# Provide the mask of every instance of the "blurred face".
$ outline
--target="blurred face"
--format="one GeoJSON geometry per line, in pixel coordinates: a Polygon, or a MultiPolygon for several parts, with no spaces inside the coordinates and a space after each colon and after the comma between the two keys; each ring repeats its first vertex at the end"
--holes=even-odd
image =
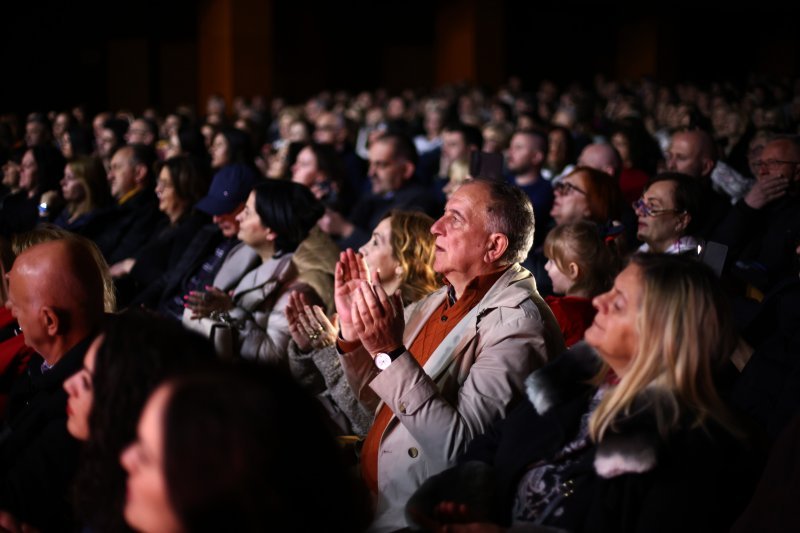
{"type": "Polygon", "coordinates": [[[369,177],[371,181],[373,194],[384,194],[400,189],[407,177],[411,178],[408,168],[409,164],[395,157],[394,149],[391,143],[387,142],[375,142],[369,149],[369,177]]]}
{"type": "Polygon", "coordinates": [[[102,129],[98,138],[98,153],[103,158],[108,158],[116,145],[117,141],[115,134],[111,129],[104,128],[102,129]]]}
{"type": "Polygon", "coordinates": [[[430,231],[435,237],[435,251],[434,270],[446,276],[456,273],[470,279],[482,272],[490,234],[488,230],[485,209],[490,199],[489,191],[483,184],[464,185],[455,191],[446,204],[444,215],[433,224],[430,231]]]}
{"type": "Polygon", "coordinates": [[[243,210],[245,204],[242,204],[233,211],[233,212],[221,215],[213,215],[213,221],[220,229],[225,238],[230,238],[236,237],[239,231],[239,223],[236,216],[243,210]]]}
{"type": "Polygon", "coordinates": [[[62,154],[66,160],[71,160],[74,156],[74,152],[69,132],[64,132],[60,138],[61,140],[60,145],[62,154]]]}
{"type": "Polygon", "coordinates": [[[800,157],[792,152],[791,146],[788,141],[779,140],[767,143],[763,149],[756,165],[757,169],[756,178],[760,181],[769,178],[773,178],[782,176],[789,179],[789,188],[793,187],[793,182],[795,185],[800,175],[800,157]]]}
{"type": "Polygon", "coordinates": [[[446,158],[450,161],[468,161],[469,151],[463,136],[460,132],[444,132],[442,135],[443,142],[442,151],[446,158]]]}
{"type": "Polygon", "coordinates": [[[339,131],[339,127],[337,119],[333,114],[327,113],[323,113],[316,122],[316,126],[313,135],[315,142],[322,144],[336,144],[339,131]]]}
{"type": "Polygon", "coordinates": [[[369,267],[371,275],[377,272],[380,280],[382,284],[394,280],[402,272],[397,272],[400,268],[399,262],[395,259],[391,244],[391,217],[382,220],[375,229],[370,240],[359,249],[369,267]]]}
{"type": "Polygon", "coordinates": [[[630,146],[628,140],[622,133],[617,133],[612,136],[611,141],[612,144],[619,154],[622,161],[625,166],[630,166],[630,146]]]}
{"type": "Polygon", "coordinates": [[[508,167],[511,172],[518,175],[526,173],[534,169],[535,161],[541,162],[541,150],[537,150],[533,136],[518,133],[513,136],[509,147],[507,159],[508,167]]]}
{"type": "Polygon", "coordinates": [[[309,188],[316,183],[321,176],[318,170],[317,163],[317,159],[312,150],[308,146],[299,152],[296,162],[292,167],[292,181],[304,185],[309,188]]]}
{"type": "Polygon", "coordinates": [[[563,165],[566,163],[567,151],[567,141],[564,132],[560,130],[553,130],[548,136],[548,142],[549,146],[548,155],[548,162],[551,166],[558,167],[563,165]]]}
{"type": "Polygon", "coordinates": [[[236,217],[239,227],[237,237],[247,245],[255,248],[264,245],[268,240],[271,231],[263,226],[262,222],[256,210],[256,193],[251,191],[244,208],[236,217]]]}
{"type": "Polygon", "coordinates": [[[53,123],[53,138],[60,139],[62,135],[66,130],[69,124],[69,116],[65,113],[59,113],[53,123]]]}
{"type": "Polygon", "coordinates": [[[674,181],[664,180],[653,183],[643,194],[642,201],[638,203],[635,209],[638,219],[637,238],[646,243],[656,252],[663,252],[675,241],[682,236],[685,225],[685,214],[676,212],[675,208],[674,197],[676,185],[674,181]]]}
{"type": "Polygon", "coordinates": [[[545,265],[545,269],[552,282],[553,288],[553,292],[557,294],[567,294],[569,290],[574,284],[574,282],[568,275],[561,271],[555,261],[549,258],[545,265]]]}
{"type": "Polygon", "coordinates": [[[75,175],[71,164],[66,164],[64,172],[64,176],[60,182],[63,198],[68,202],[81,202],[86,196],[86,192],[83,184],[75,175]]]}
{"type": "Polygon", "coordinates": [[[23,190],[30,191],[36,188],[38,181],[38,166],[31,150],[27,150],[22,159],[20,167],[20,174],[19,185],[23,190]]]}
{"type": "Polygon", "coordinates": [[[152,142],[153,140],[152,136],[146,123],[142,120],[135,120],[131,125],[126,135],[126,139],[129,144],[147,144],[152,142]]]}
{"type": "Polygon", "coordinates": [[[225,165],[229,162],[228,141],[222,134],[217,134],[214,138],[213,142],[210,147],[211,163],[212,168],[219,168],[225,165]]]}
{"type": "Polygon", "coordinates": [[[12,189],[16,189],[19,185],[20,179],[20,166],[13,161],[9,160],[3,167],[3,174],[2,183],[3,185],[12,189]]]}
{"type": "Polygon", "coordinates": [[[159,201],[159,210],[166,214],[171,219],[177,218],[184,212],[187,207],[185,201],[178,197],[171,174],[168,168],[164,166],[159,174],[155,191],[159,201]]]}
{"type": "Polygon", "coordinates": [[[82,441],[88,440],[90,436],[89,423],[89,417],[93,403],[93,379],[97,353],[102,345],[104,337],[101,335],[94,340],[87,351],[84,360],[83,368],[74,374],[64,382],[64,388],[68,395],[67,408],[67,428],[70,434],[75,438],[82,441]]]}
{"type": "Polygon", "coordinates": [[[619,377],[623,376],[631,360],[635,357],[639,338],[639,333],[636,323],[640,311],[643,291],[640,269],[637,265],[631,264],[617,276],[612,290],[594,298],[593,304],[597,311],[594,321],[585,333],[585,339],[614,370],[619,377]]]}
{"type": "Polygon", "coordinates": [[[137,430],[137,440],[126,448],[121,454],[120,461],[128,476],[124,516],[127,523],[136,530],[147,533],[164,532],[178,532],[182,529],[169,500],[168,489],[164,469],[164,442],[163,419],[170,393],[169,389],[162,386],[155,391],[148,401],[142,413],[137,430]]]}
{"type": "Polygon", "coordinates": [[[690,136],[682,133],[677,133],[673,135],[671,144],[667,152],[667,169],[672,172],[680,172],[694,177],[698,177],[702,176],[703,170],[703,164],[698,143],[692,142],[694,140],[690,136]]]}
{"type": "Polygon", "coordinates": [[[111,193],[114,198],[119,199],[136,188],[137,184],[136,168],[133,164],[130,156],[129,149],[123,148],[115,153],[111,160],[108,178],[111,193]]]}
{"type": "Polygon", "coordinates": [[[562,224],[587,219],[591,216],[587,196],[587,186],[585,176],[583,172],[578,172],[569,175],[564,178],[561,183],[554,186],[554,202],[550,213],[557,224],[562,224]]]}
{"type": "Polygon", "coordinates": [[[37,122],[26,122],[25,141],[27,146],[30,147],[41,145],[46,141],[45,134],[46,129],[43,125],[37,122]]]}

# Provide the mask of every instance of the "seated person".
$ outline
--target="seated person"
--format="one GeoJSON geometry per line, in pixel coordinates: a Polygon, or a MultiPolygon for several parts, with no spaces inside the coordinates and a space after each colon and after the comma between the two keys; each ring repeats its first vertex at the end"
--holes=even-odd
{"type": "Polygon", "coordinates": [[[244,358],[279,364],[286,364],[286,350],[291,336],[284,312],[291,290],[304,291],[309,301],[319,302],[319,298],[310,286],[301,281],[292,258],[294,252],[324,212],[324,208],[308,188],[292,182],[269,180],[256,185],[248,198],[244,209],[236,216],[239,224],[238,238],[257,255],[259,261],[254,268],[245,274],[230,294],[219,288],[209,285],[202,291],[191,291],[187,296],[183,322],[188,328],[206,327],[202,320],[221,321],[235,329],[235,346],[231,346],[232,352],[244,358]]]}
{"type": "Polygon", "coordinates": [[[174,379],[162,385],[150,396],[139,421],[136,440],[122,453],[120,460],[127,473],[128,494],[124,507],[124,515],[129,527],[147,533],[170,531],[364,531],[370,517],[365,491],[351,476],[314,400],[285,374],[272,368],[245,367],[208,374],[174,379]],[[237,460],[220,460],[221,449],[225,457],[237,460]]]}
{"type": "Polygon", "coordinates": [[[609,289],[619,268],[616,253],[605,242],[594,223],[587,221],[577,222],[558,225],[549,232],[544,244],[544,253],[548,260],[545,268],[552,282],[554,293],[560,296],[547,296],[545,300],[558,320],[567,348],[582,340],[586,330],[592,323],[596,312],[592,303],[593,298],[609,289]]]}
{"type": "Polygon", "coordinates": [[[673,254],[690,254],[697,255],[703,241],[694,238],[695,222],[701,209],[699,189],[696,180],[686,175],[675,173],[663,173],[649,180],[642,197],[633,203],[638,220],[637,238],[645,243],[639,248],[639,252],[647,252],[673,254]]]}
{"type": "Polygon", "coordinates": [[[717,371],[730,360],[737,343],[722,290],[710,269],[695,260],[678,256],[636,255],[616,279],[612,290],[594,299],[598,312],[592,326],[585,332],[586,343],[574,346],[549,365],[533,373],[526,381],[528,400],[486,434],[476,438],[460,460],[463,465],[429,480],[409,502],[407,511],[430,527],[438,521],[483,522],[570,531],[726,531],[750,498],[757,476],[742,426],[722,402],[716,390],[717,371]],[[469,486],[458,483],[468,475],[474,482],[469,486]]]}

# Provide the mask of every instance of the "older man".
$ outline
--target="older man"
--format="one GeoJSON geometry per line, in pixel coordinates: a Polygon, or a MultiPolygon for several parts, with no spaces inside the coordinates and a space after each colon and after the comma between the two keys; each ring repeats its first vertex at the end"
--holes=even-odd
{"type": "Polygon", "coordinates": [[[782,279],[794,275],[796,256],[795,251],[800,241],[800,136],[782,136],[774,139],[766,144],[756,165],[758,170],[756,183],[743,199],[734,206],[717,231],[715,240],[729,245],[731,249],[729,254],[738,259],[735,272],[752,286],[766,292],[782,279]]]}
{"type": "Polygon", "coordinates": [[[78,462],[79,445],[66,430],[66,394],[62,388],[64,380],[82,367],[85,352],[103,316],[103,282],[99,268],[86,243],[74,237],[32,246],[18,256],[8,277],[9,287],[7,306],[25,334],[25,343],[37,352],[30,360],[27,372],[18,378],[11,390],[7,422],[0,433],[0,509],[42,530],[66,530],[65,517],[69,517],[68,486],[78,462]]]}
{"type": "Polygon", "coordinates": [[[366,483],[378,497],[375,531],[392,531],[406,526],[403,509],[408,497],[429,476],[451,466],[468,443],[506,413],[510,406],[522,397],[522,381],[533,370],[561,352],[565,346],[553,314],[538,294],[532,275],[518,264],[532,244],[534,220],[531,205],[522,190],[503,182],[475,181],[458,188],[446,205],[445,214],[431,228],[436,237],[435,270],[444,276],[448,285],[406,309],[404,317],[396,296],[387,296],[378,285],[370,286],[363,266],[351,250],[345,253],[337,268],[336,304],[341,326],[340,359],[350,385],[362,403],[376,409],[376,417],[362,449],[362,470],[366,483]]]}

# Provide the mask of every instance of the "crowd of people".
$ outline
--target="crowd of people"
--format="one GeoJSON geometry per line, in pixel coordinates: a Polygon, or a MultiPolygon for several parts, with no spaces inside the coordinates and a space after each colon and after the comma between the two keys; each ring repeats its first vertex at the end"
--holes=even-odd
{"type": "Polygon", "coordinates": [[[545,82],[528,92],[515,77],[493,92],[467,85],[446,86],[430,93],[322,92],[295,106],[283,100],[210,98],[202,115],[185,106],[163,115],[157,110],[88,113],[86,107],[0,117],[0,268],[0,420],[0,529],[11,531],[399,531],[779,531],[798,527],[796,442],[800,423],[800,81],[664,85],[649,79],[623,83],[597,76],[591,86],[545,82]]]}

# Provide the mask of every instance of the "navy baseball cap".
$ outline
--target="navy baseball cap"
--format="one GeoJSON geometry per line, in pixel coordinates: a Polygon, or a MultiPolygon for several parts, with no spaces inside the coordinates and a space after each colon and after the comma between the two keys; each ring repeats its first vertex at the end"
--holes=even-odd
{"type": "Polygon", "coordinates": [[[216,173],[212,180],[208,194],[195,205],[196,209],[213,216],[231,213],[241,204],[245,202],[254,185],[259,181],[255,171],[245,165],[237,164],[231,164],[225,166],[216,173]]]}

